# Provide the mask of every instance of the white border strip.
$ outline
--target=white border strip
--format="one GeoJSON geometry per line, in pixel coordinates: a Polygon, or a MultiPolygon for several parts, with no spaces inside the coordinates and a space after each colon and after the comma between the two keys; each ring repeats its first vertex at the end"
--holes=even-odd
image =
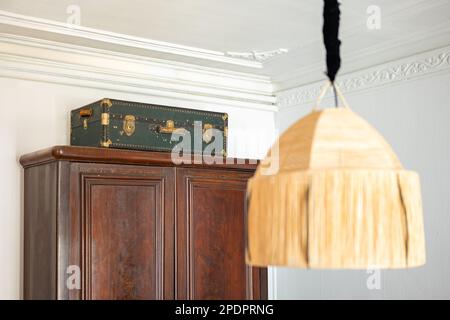
{"type": "Polygon", "coordinates": [[[268,299],[271,300],[276,300],[278,299],[277,290],[277,268],[275,267],[268,267],[268,299]]]}

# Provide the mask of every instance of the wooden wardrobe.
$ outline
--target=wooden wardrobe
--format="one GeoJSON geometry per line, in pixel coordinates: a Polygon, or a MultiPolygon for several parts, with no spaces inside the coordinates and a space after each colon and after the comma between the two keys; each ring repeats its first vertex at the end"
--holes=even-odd
{"type": "Polygon", "coordinates": [[[254,174],[254,164],[196,164],[174,165],[168,153],[61,146],[57,146],[22,156],[20,162],[24,168],[24,299],[267,299],[267,275],[265,269],[245,266],[245,196],[247,180],[254,174]]]}

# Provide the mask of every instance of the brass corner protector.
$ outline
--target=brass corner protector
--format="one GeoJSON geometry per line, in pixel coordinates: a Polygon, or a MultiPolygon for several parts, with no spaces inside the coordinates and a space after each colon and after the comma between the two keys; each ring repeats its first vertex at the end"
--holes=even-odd
{"type": "Polygon", "coordinates": [[[106,107],[110,108],[112,105],[112,103],[110,99],[106,98],[104,99],[100,102],[100,106],[102,107],[106,107]]]}
{"type": "Polygon", "coordinates": [[[102,147],[109,148],[109,147],[112,143],[113,142],[109,139],[106,141],[102,141],[101,144],[102,147]]]}
{"type": "Polygon", "coordinates": [[[228,114],[226,112],[222,117],[222,118],[225,122],[228,118],[228,114]]]}

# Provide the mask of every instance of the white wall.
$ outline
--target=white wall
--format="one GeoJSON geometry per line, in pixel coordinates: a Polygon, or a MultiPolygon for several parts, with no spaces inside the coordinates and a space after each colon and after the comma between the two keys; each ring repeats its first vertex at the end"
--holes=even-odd
{"type": "MultiPolygon", "coordinates": [[[[73,86],[0,77],[0,113],[2,117],[0,128],[0,166],[2,175],[0,181],[0,299],[20,299],[21,290],[22,246],[23,210],[22,206],[23,172],[18,162],[20,155],[50,146],[69,143],[69,110],[106,97],[141,102],[193,107],[197,104],[187,101],[153,97],[148,95],[143,95],[73,86]]],[[[274,112],[245,109],[223,105],[212,104],[208,107],[203,104],[200,108],[229,113],[229,157],[258,158],[263,156],[274,135],[274,112]]]]}
{"type": "MultiPolygon", "coordinates": [[[[450,299],[450,111],[450,73],[435,75],[410,81],[399,82],[345,95],[351,108],[375,126],[393,147],[405,167],[420,172],[423,197],[427,255],[427,262],[425,266],[415,269],[381,271],[381,290],[369,290],[366,285],[369,274],[365,271],[318,271],[282,268],[276,268],[276,297],[282,299],[450,299]]],[[[276,120],[278,129],[282,132],[291,124],[311,110],[311,103],[283,109],[277,114],[276,120]]],[[[328,99],[322,105],[330,107],[333,103],[328,99]]]]}

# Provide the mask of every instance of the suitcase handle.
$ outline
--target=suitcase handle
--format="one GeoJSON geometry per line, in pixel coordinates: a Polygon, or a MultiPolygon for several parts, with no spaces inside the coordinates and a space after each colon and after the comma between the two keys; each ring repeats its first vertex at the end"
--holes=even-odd
{"type": "Polygon", "coordinates": [[[90,108],[84,108],[79,111],[79,114],[80,118],[88,118],[92,116],[93,112],[92,108],[88,107],[90,108]]]}
{"type": "Polygon", "coordinates": [[[176,131],[181,134],[183,134],[181,133],[187,129],[180,127],[181,128],[176,128],[173,120],[167,120],[166,122],[166,126],[158,126],[155,130],[159,133],[166,133],[170,134],[176,131]]]}
{"type": "Polygon", "coordinates": [[[93,109],[90,107],[86,107],[88,108],[84,108],[80,109],[79,114],[80,120],[81,120],[83,124],[83,128],[86,129],[87,129],[88,125],[88,120],[93,114],[93,109]]]}

